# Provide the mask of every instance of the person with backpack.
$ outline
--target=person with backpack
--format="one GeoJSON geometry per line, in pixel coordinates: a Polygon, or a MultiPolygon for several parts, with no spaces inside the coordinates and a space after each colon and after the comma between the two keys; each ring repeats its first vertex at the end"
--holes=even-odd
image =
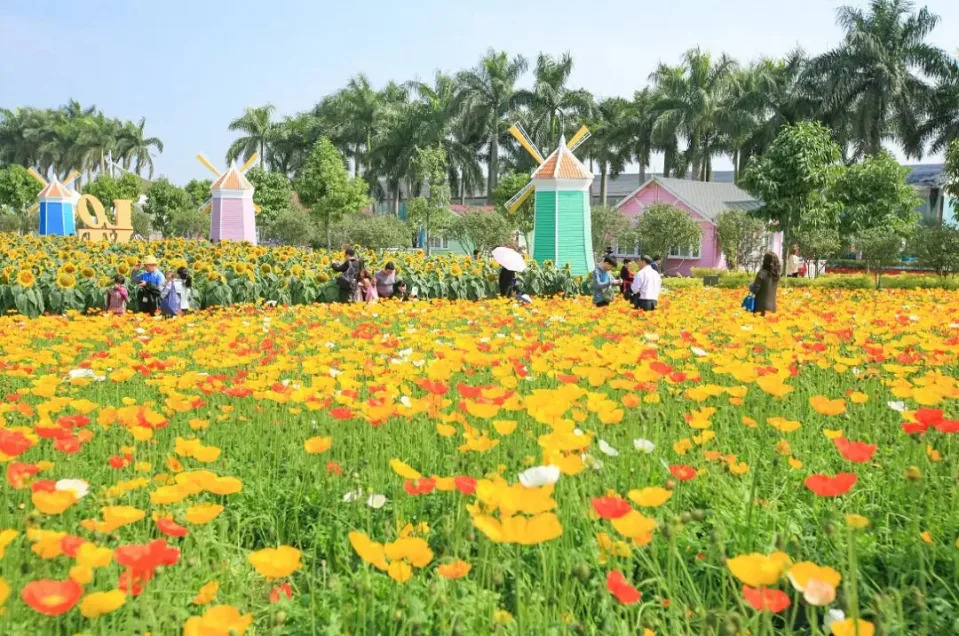
{"type": "Polygon", "coordinates": [[[340,263],[334,263],[332,266],[333,271],[339,273],[337,280],[337,285],[339,289],[339,302],[350,303],[356,300],[358,286],[360,275],[364,268],[364,264],[362,260],[357,258],[354,248],[346,248],[345,253],[346,259],[340,263]]]}
{"type": "Polygon", "coordinates": [[[123,315],[126,311],[127,303],[129,299],[129,293],[125,286],[125,278],[121,275],[114,276],[114,284],[108,291],[106,297],[106,308],[108,312],[117,316],[123,315]]]}
{"type": "Polygon", "coordinates": [[[607,255],[600,264],[596,266],[589,283],[594,305],[599,308],[608,306],[612,301],[615,294],[615,286],[618,282],[609,274],[617,264],[615,259],[612,255],[607,255]]]}
{"type": "Polygon", "coordinates": [[[164,288],[161,294],[161,309],[163,314],[168,317],[178,316],[195,309],[191,276],[187,267],[180,267],[164,288]]]}
{"type": "Polygon", "coordinates": [[[136,296],[138,312],[152,314],[157,311],[161,292],[165,282],[165,277],[158,269],[157,259],[151,255],[144,258],[142,264],[146,270],[138,273],[136,279],[138,287],[136,296]]]}

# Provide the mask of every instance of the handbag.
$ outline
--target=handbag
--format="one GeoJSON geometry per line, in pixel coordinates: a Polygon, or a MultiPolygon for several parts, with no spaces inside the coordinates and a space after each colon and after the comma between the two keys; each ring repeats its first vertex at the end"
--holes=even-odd
{"type": "Polygon", "coordinates": [[[750,312],[755,312],[755,295],[749,294],[743,299],[741,306],[745,309],[750,312]]]}

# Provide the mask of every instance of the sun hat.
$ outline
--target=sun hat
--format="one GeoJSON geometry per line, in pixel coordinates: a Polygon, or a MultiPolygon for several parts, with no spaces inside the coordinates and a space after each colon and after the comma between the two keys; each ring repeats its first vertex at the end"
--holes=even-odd
{"type": "Polygon", "coordinates": [[[642,255],[640,259],[648,264],[652,264],[653,260],[650,256],[646,255],[642,255]]]}
{"type": "Polygon", "coordinates": [[[143,265],[156,265],[158,264],[157,260],[154,256],[150,255],[146,256],[143,260],[143,265]]]}

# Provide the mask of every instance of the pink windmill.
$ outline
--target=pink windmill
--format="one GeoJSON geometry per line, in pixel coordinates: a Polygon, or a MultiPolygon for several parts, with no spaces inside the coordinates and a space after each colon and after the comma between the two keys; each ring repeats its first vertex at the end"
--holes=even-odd
{"type": "Polygon", "coordinates": [[[218,177],[211,186],[211,198],[203,210],[211,212],[210,241],[217,242],[226,240],[237,241],[245,241],[256,244],[257,240],[255,213],[259,211],[259,207],[253,203],[254,188],[244,175],[257,160],[257,155],[253,154],[240,169],[233,163],[226,172],[221,172],[201,154],[197,154],[197,159],[218,177]]]}

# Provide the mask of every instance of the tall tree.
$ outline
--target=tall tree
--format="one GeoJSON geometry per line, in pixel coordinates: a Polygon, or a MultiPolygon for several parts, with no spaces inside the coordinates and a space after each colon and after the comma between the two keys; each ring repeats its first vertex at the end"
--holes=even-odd
{"type": "Polygon", "coordinates": [[[919,157],[922,153],[922,111],[933,94],[929,79],[946,80],[955,70],[955,63],[943,50],[928,43],[927,39],[940,20],[926,8],[913,12],[914,4],[906,0],[870,0],[867,11],[850,5],[838,9],[837,22],[846,31],[842,44],[814,60],[809,69],[810,73],[822,79],[825,111],[848,113],[854,156],[879,154],[884,140],[897,140],[909,156],[919,157]]]}
{"type": "Polygon", "coordinates": [[[129,169],[132,164],[135,174],[140,175],[144,167],[148,169],[148,178],[152,179],[154,171],[154,164],[150,149],[156,149],[157,152],[163,153],[163,143],[158,137],[145,137],[145,118],[141,118],[139,123],[126,122],[118,132],[117,149],[118,158],[122,161],[124,169],[129,169]]]}
{"type": "Polygon", "coordinates": [[[329,139],[324,137],[317,142],[305,164],[303,169],[294,182],[294,187],[302,204],[308,207],[311,215],[323,225],[327,248],[331,247],[331,226],[341,220],[346,214],[359,211],[371,203],[367,193],[367,185],[364,180],[350,177],[342,156],[329,139]]]}
{"type": "Polygon", "coordinates": [[[275,109],[274,105],[268,104],[262,107],[245,109],[244,114],[231,122],[228,130],[241,132],[245,134],[234,141],[227,152],[226,159],[228,163],[240,158],[245,159],[257,152],[263,165],[268,167],[268,149],[274,138],[274,125],[271,121],[271,116],[275,109]]]}
{"type": "Polygon", "coordinates": [[[592,98],[587,91],[580,89],[572,89],[567,86],[573,67],[573,61],[570,54],[566,53],[556,59],[547,54],[541,53],[537,57],[534,73],[534,85],[531,91],[519,91],[517,102],[529,109],[532,116],[532,129],[530,133],[536,141],[542,144],[545,149],[552,149],[558,142],[561,134],[572,128],[576,122],[571,120],[575,117],[582,118],[588,117],[592,109],[592,98]]]}
{"type": "Polygon", "coordinates": [[[419,196],[410,201],[408,208],[409,221],[414,227],[423,230],[427,256],[431,251],[430,238],[434,235],[442,235],[454,220],[449,208],[450,190],[447,179],[446,157],[442,148],[429,148],[417,149],[413,161],[415,179],[429,189],[429,197],[419,196]]]}
{"type": "Polygon", "coordinates": [[[600,205],[605,206],[607,202],[608,178],[623,173],[632,153],[629,134],[629,126],[631,111],[631,103],[622,98],[615,97],[603,100],[597,104],[589,121],[591,136],[585,144],[590,158],[597,162],[600,172],[600,205]]]}
{"type": "Polygon", "coordinates": [[[499,150],[502,139],[510,125],[508,116],[516,105],[517,90],[516,83],[527,67],[527,62],[522,56],[508,57],[505,52],[497,52],[491,49],[475,69],[458,74],[458,79],[464,90],[464,105],[468,116],[488,141],[487,186],[487,202],[493,204],[493,192],[497,184],[499,168],[499,150]]]}
{"type": "Polygon", "coordinates": [[[337,106],[342,116],[335,134],[348,146],[348,155],[353,159],[355,175],[360,176],[370,165],[370,155],[373,151],[375,137],[385,103],[384,96],[374,89],[366,75],[360,74],[349,79],[346,87],[336,95],[337,106]]]}

